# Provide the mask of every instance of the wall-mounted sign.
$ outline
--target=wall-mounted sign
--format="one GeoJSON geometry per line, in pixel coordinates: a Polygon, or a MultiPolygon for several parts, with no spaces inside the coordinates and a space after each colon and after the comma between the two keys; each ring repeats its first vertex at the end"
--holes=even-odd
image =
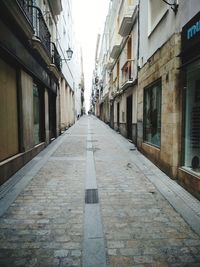
{"type": "Polygon", "coordinates": [[[193,38],[199,33],[200,29],[200,20],[198,21],[194,24],[188,29],[187,30],[187,40],[189,40],[193,38]]]}
{"type": "Polygon", "coordinates": [[[183,27],[182,32],[182,45],[183,51],[187,50],[197,45],[198,43],[200,46],[200,12],[194,17],[183,27]]]}

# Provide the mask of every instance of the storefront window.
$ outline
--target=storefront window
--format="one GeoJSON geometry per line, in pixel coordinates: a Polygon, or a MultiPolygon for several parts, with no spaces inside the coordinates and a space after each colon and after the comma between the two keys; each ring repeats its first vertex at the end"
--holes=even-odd
{"type": "Polygon", "coordinates": [[[35,145],[40,143],[41,140],[40,135],[41,137],[40,130],[40,105],[39,90],[36,84],[33,84],[33,104],[34,120],[34,141],[35,145]]]}
{"type": "Polygon", "coordinates": [[[161,127],[161,96],[162,92],[161,87],[161,79],[150,86],[145,88],[144,91],[144,141],[145,141],[156,146],[160,147],[161,127]]]}
{"type": "Polygon", "coordinates": [[[194,63],[189,65],[187,69],[187,78],[186,93],[185,106],[186,104],[185,113],[185,150],[184,165],[190,169],[196,172],[200,173],[200,60],[194,63]]]}

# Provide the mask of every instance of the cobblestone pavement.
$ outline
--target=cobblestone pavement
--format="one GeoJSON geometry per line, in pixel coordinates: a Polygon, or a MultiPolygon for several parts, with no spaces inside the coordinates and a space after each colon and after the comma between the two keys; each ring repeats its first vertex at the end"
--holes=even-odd
{"type": "MultiPolygon", "coordinates": [[[[21,188],[21,192],[0,219],[0,267],[7,267],[17,266],[24,267],[34,266],[41,267],[82,266],[84,230],[85,188],[88,121],[90,122],[90,132],[92,139],[96,172],[96,176],[105,242],[107,267],[200,267],[200,236],[192,230],[183,218],[162,195],[159,190],[148,177],[157,172],[159,176],[161,172],[152,164],[147,162],[141,154],[129,142],[100,121],[91,116],[85,116],[34,159],[39,163],[47,151],[52,151],[47,159],[25,188],[21,188]]],[[[14,184],[7,193],[8,195],[15,191],[18,184],[14,184]]],[[[28,172],[25,177],[31,176],[28,172]]],[[[194,201],[198,208],[199,203],[194,201]]]]}

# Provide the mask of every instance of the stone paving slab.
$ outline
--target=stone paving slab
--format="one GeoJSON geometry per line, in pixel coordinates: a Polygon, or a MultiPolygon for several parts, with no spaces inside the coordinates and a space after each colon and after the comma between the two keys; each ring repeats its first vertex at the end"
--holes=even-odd
{"type": "MultiPolygon", "coordinates": [[[[75,138],[67,134],[61,137],[59,143],[57,139],[52,148],[47,150],[49,155],[43,152],[42,156],[38,155],[37,159],[41,166],[34,165],[36,169],[34,174],[28,182],[25,187],[21,186],[21,192],[5,213],[0,218],[0,267],[9,266],[38,266],[42,267],[49,266],[82,266],[83,215],[84,190],[85,168],[85,152],[86,136],[84,135],[75,138]],[[72,143],[75,145],[67,145],[72,143]],[[45,161],[43,160],[46,155],[45,161]]],[[[22,179],[26,179],[32,169],[29,169],[22,179]]],[[[15,189],[13,188],[7,193],[11,196],[15,189]]],[[[70,131],[73,133],[73,126],[70,131]]]]}
{"type": "MultiPolygon", "coordinates": [[[[101,122],[93,118],[93,138],[99,141],[95,143],[96,149],[95,156],[97,180],[99,191],[99,195],[102,211],[104,230],[107,247],[107,263],[109,267],[144,266],[159,266],[163,267],[176,266],[200,266],[200,238],[185,221],[181,215],[175,210],[176,202],[173,208],[170,203],[166,200],[160,192],[160,186],[153,183],[149,176],[160,178],[163,182],[163,174],[158,169],[136,150],[133,150],[134,146],[117,134],[113,132],[101,122]]],[[[167,189],[172,191],[173,196],[180,192],[181,197],[184,195],[181,187],[177,185],[176,189],[170,182],[166,183],[167,189]]],[[[195,199],[188,193],[187,195],[191,201],[192,206],[195,202],[196,212],[199,208],[199,201],[195,199]]],[[[188,204],[187,211],[190,205],[188,204]]]]}
{"type": "MultiPolygon", "coordinates": [[[[91,168],[95,169],[99,198],[98,217],[104,223],[95,229],[95,239],[101,229],[101,234],[98,241],[94,239],[93,244],[90,239],[87,247],[96,247],[101,246],[99,251],[106,247],[107,267],[200,267],[200,236],[191,227],[181,214],[185,210],[191,209],[190,216],[192,221],[196,214],[196,223],[199,218],[199,202],[183,189],[172,181],[135,149],[134,145],[129,142],[93,116],[86,116],[81,119],[35,158],[34,163],[29,165],[17,176],[19,180],[6,188],[0,201],[0,206],[8,200],[7,206],[0,217],[0,267],[26,267],[33,266],[40,267],[83,266],[83,251],[84,229],[88,227],[92,220],[87,225],[86,215],[88,219],[91,214],[86,214],[85,205],[85,178],[91,168]],[[93,166],[86,167],[86,155],[93,153],[94,161],[93,166]],[[166,192],[170,191],[170,197],[173,201],[173,205],[161,190],[165,186],[166,192]],[[88,122],[90,126],[88,139],[88,122]],[[92,152],[86,149],[92,147],[92,152]],[[182,206],[179,204],[182,199],[182,206]]],[[[96,262],[101,262],[102,253],[94,255],[84,255],[90,259],[90,266],[93,267],[93,257],[96,257],[96,262]]],[[[93,210],[95,216],[97,211],[93,210]]]]}

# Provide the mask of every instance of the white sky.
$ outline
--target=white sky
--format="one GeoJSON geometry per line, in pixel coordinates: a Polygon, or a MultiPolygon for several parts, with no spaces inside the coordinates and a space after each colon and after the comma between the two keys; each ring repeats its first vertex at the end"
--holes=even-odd
{"type": "Polygon", "coordinates": [[[90,109],[89,108],[89,102],[92,84],[92,75],[94,68],[95,53],[97,37],[98,33],[102,34],[107,13],[108,13],[109,0],[72,0],[72,12],[74,24],[76,35],[81,45],[83,53],[83,63],[85,82],[85,94],[86,110],[90,109]]]}

